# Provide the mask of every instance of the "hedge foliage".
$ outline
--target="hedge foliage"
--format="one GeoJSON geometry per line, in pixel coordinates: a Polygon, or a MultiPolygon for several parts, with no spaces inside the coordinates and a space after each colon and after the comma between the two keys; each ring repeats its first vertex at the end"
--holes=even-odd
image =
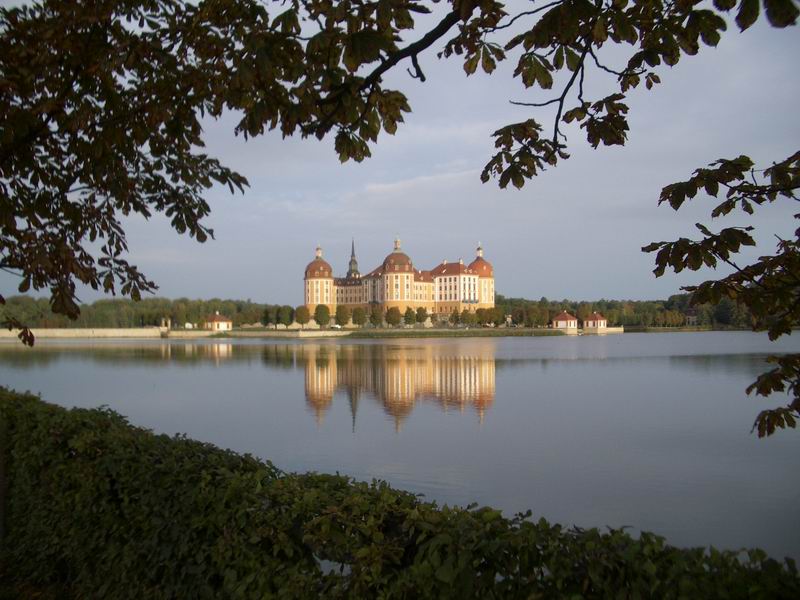
{"type": "Polygon", "coordinates": [[[380,482],[360,483],[341,476],[283,473],[269,463],[180,437],[161,436],[130,425],[125,418],[109,410],[67,410],[0,388],[0,427],[6,488],[1,563],[16,585],[61,586],[76,598],[587,598],[800,598],[800,582],[793,561],[782,565],[756,549],[740,553],[675,548],[649,532],[636,539],[619,530],[567,529],[522,515],[507,519],[491,508],[441,508],[380,482]]]}

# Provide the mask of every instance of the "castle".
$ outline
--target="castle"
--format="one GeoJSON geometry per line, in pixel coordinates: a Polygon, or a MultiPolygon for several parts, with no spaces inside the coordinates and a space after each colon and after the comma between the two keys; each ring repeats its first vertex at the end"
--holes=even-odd
{"type": "Polygon", "coordinates": [[[493,308],[495,297],[493,266],[483,258],[483,249],[479,243],[476,252],[476,257],[468,266],[461,260],[454,262],[444,261],[430,270],[417,270],[408,255],[401,251],[400,239],[395,239],[393,250],[377,268],[362,276],[359,271],[353,242],[348,270],[345,277],[334,277],[332,267],[322,257],[322,250],[318,245],[315,258],[306,266],[304,280],[304,303],[312,314],[318,304],[326,304],[333,314],[339,304],[344,304],[349,308],[378,306],[383,312],[396,306],[403,313],[409,307],[415,310],[423,306],[433,318],[445,318],[455,311],[460,313],[466,310],[473,312],[481,308],[493,308]]]}

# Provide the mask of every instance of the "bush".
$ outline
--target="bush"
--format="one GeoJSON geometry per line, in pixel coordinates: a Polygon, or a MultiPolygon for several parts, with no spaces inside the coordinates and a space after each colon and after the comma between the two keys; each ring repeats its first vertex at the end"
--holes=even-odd
{"type": "Polygon", "coordinates": [[[793,562],[783,566],[756,549],[745,554],[670,547],[660,537],[644,532],[637,541],[621,530],[567,529],[522,515],[508,519],[492,508],[440,508],[380,482],[358,483],[342,476],[283,473],[269,463],[180,437],[156,435],[128,424],[124,418],[109,410],[62,409],[0,388],[1,470],[6,476],[5,532],[0,558],[1,588],[26,590],[32,581],[43,587],[58,585],[75,598],[300,598],[484,598],[577,597],[800,598],[800,585],[793,562]]]}

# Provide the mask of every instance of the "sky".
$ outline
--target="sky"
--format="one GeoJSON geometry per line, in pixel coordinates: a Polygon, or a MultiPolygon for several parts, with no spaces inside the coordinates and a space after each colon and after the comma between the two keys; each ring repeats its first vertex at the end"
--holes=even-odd
{"type": "MultiPolygon", "coordinates": [[[[126,220],[132,262],[159,285],[158,296],[201,298],[220,297],[296,305],[302,303],[303,273],[318,243],[337,275],[345,275],[353,238],[362,274],[381,264],[397,236],[417,268],[430,269],[441,261],[472,260],[479,241],[494,268],[497,292],[505,296],[578,300],[667,298],[681,287],[727,273],[723,271],[653,277],[653,256],[640,251],[651,242],[696,236],[696,221],[718,228],[748,223],[739,217],[710,220],[714,199],[700,196],[677,212],[656,203],[662,186],[688,178],[693,170],[720,158],[747,154],[763,166],[792,154],[800,137],[798,57],[800,53],[799,29],[775,30],[761,23],[742,34],[729,18],[729,30],[716,49],[703,47],[697,57],[684,57],[675,68],[660,67],[661,84],[648,92],[642,86],[628,96],[630,133],[625,147],[591,149],[580,130],[566,128],[571,158],[529,182],[522,190],[499,189],[496,180],[481,184],[479,174],[493,152],[492,132],[500,126],[534,116],[550,130],[554,113],[549,110],[512,106],[508,100],[540,101],[552,98],[552,92],[526,90],[511,74],[515,61],[507,61],[492,75],[464,76],[460,58],[437,59],[438,44],[419,57],[427,82],[411,79],[403,66],[386,77],[386,86],[399,88],[408,96],[412,110],[394,136],[382,134],[366,162],[340,164],[331,140],[282,139],[276,131],[248,141],[233,135],[236,114],[205,122],[206,151],[248,178],[250,186],[242,196],[217,187],[207,193],[213,214],[206,220],[217,236],[203,245],[173,231],[164,217],[126,220]]],[[[792,208],[787,202],[761,209],[755,219],[757,248],[743,255],[740,262],[774,251],[775,235],[792,236],[795,227],[792,208]]],[[[614,91],[614,78],[587,74],[586,97],[596,99],[614,91]]],[[[0,275],[2,293],[13,295],[14,278],[0,275]]],[[[619,65],[623,56],[610,47],[604,54],[608,63],[619,65]]],[[[87,302],[102,294],[82,289],[78,297],[87,302]]]]}

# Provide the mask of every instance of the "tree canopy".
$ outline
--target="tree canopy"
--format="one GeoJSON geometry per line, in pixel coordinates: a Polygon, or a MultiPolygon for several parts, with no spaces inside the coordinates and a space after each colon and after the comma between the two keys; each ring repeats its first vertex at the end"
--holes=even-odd
{"type": "Polygon", "coordinates": [[[290,306],[285,305],[278,307],[276,315],[277,323],[285,326],[289,326],[293,322],[295,317],[295,313],[294,309],[290,306]]]}
{"type": "Polygon", "coordinates": [[[399,325],[402,319],[402,315],[398,307],[390,307],[386,312],[385,316],[385,320],[387,324],[393,327],[399,325]]]}
{"type": "Polygon", "coordinates": [[[308,307],[304,305],[296,307],[295,314],[295,318],[296,322],[302,326],[304,326],[309,323],[311,316],[308,307]]]}
{"type": "Polygon", "coordinates": [[[321,327],[327,327],[330,323],[330,310],[328,306],[320,304],[315,307],[314,315],[314,319],[317,324],[321,327]]]}
{"type": "Polygon", "coordinates": [[[375,327],[380,327],[383,322],[383,315],[379,305],[372,305],[370,309],[369,322],[375,327]]]}
{"type": "Polygon", "coordinates": [[[360,327],[364,325],[367,321],[367,315],[363,307],[355,307],[352,312],[352,320],[353,324],[360,327]]]}
{"type": "MultiPolygon", "coordinates": [[[[394,134],[411,108],[403,91],[386,87],[383,76],[392,69],[407,68],[413,78],[427,79],[418,57],[435,47],[440,58],[455,59],[468,77],[479,69],[491,75],[501,60],[514,60],[513,77],[533,93],[531,100],[518,103],[531,109],[531,118],[503,126],[492,133],[495,148],[480,177],[520,188],[535,175],[569,157],[563,126],[577,124],[591,147],[624,145],[629,129],[627,95],[641,85],[649,89],[661,82],[657,71],[718,42],[728,28],[727,16],[743,32],[761,18],[777,29],[797,23],[797,0],[676,0],[551,0],[515,10],[495,0],[452,0],[440,3],[417,0],[293,0],[287,3],[252,0],[45,0],[28,6],[0,10],[0,268],[20,276],[19,291],[48,289],[53,312],[77,318],[76,284],[136,298],[158,287],[128,261],[124,216],[166,214],[176,231],[203,242],[214,234],[203,221],[210,211],[203,194],[215,183],[243,191],[246,179],[203,152],[202,119],[233,110],[239,117],[235,132],[248,138],[274,129],[285,135],[332,137],[340,160],[364,160],[382,132],[394,134]],[[584,85],[588,72],[609,78],[616,88],[609,95],[598,94],[584,85]],[[616,47],[615,64],[608,62],[607,47],[616,47]]],[[[735,275],[693,288],[699,302],[727,297],[751,310],[758,328],[766,327],[775,338],[797,323],[797,248],[800,236],[780,241],[775,255],[751,265],[734,265],[735,275]]],[[[752,161],[743,154],[698,170],[690,180],[665,187],[661,199],[676,208],[701,189],[714,197],[722,187],[729,194],[714,214],[740,209],[749,213],[760,204],[797,197],[798,155],[782,158],[762,172],[763,182],[751,181],[752,161]]],[[[716,234],[701,228],[702,240],[654,244],[658,276],[668,266],[677,270],[715,265],[751,242],[747,229],[727,228],[716,234]]],[[[788,388],[800,395],[800,358],[787,358],[753,389],[761,393],[788,388]]],[[[788,409],[759,420],[759,434],[794,424],[800,408],[797,395],[788,409]]],[[[23,328],[19,336],[32,344],[30,332],[23,328]]],[[[9,318],[10,328],[23,325],[9,318]]]]}
{"type": "Polygon", "coordinates": [[[341,304],[337,306],[335,313],[335,318],[336,324],[343,327],[347,325],[350,321],[352,314],[350,308],[345,305],[341,304]]]}

